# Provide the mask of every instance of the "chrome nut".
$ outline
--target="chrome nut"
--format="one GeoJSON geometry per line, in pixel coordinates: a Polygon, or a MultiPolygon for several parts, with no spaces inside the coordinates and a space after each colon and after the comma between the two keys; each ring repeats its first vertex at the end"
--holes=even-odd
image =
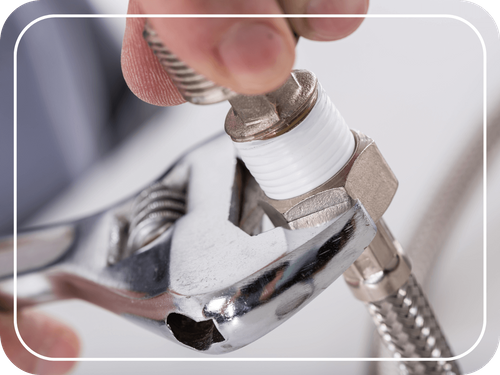
{"type": "Polygon", "coordinates": [[[373,140],[359,131],[352,130],[356,144],[353,154],[349,160],[338,173],[321,185],[307,193],[287,200],[275,200],[267,197],[261,205],[274,224],[287,227],[291,229],[296,229],[319,225],[343,213],[351,207],[353,200],[359,200],[374,222],[377,223],[389,206],[396,192],[398,185],[398,181],[373,140]]]}
{"type": "Polygon", "coordinates": [[[411,266],[408,260],[404,257],[402,248],[399,243],[393,236],[382,218],[377,224],[377,232],[375,237],[370,244],[357,259],[344,273],[344,277],[352,292],[357,299],[366,302],[376,302],[381,300],[394,293],[407,282],[411,272],[411,266]]]}

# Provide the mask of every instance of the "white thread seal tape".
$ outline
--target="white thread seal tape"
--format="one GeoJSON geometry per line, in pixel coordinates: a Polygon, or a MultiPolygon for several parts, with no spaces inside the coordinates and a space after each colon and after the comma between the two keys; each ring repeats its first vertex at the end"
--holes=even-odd
{"type": "Polygon", "coordinates": [[[354,152],[355,144],[354,136],[337,109],[322,88],[318,82],[318,97],[315,105],[305,119],[296,127],[283,135],[267,140],[259,140],[247,142],[233,142],[241,158],[262,189],[269,198],[280,200],[292,198],[308,192],[325,182],[339,171],[346,163],[354,152]]]}

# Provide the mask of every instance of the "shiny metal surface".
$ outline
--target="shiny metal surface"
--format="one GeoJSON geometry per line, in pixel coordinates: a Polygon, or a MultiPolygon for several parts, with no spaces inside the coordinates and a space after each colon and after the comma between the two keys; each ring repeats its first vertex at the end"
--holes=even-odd
{"type": "Polygon", "coordinates": [[[402,249],[397,240],[396,241],[382,218],[377,224],[377,233],[374,239],[361,255],[348,269],[344,274],[344,278],[349,286],[355,297],[365,302],[374,302],[379,301],[393,294],[407,282],[411,273],[411,268],[408,260],[404,257],[402,249]]]}
{"type": "Polygon", "coordinates": [[[293,226],[297,228],[312,225],[318,225],[333,218],[349,207],[350,199],[359,199],[373,220],[377,222],[389,206],[397,190],[398,182],[394,174],[384,159],[373,140],[359,131],[352,130],[355,138],[356,145],[354,153],[341,170],[324,183],[311,191],[297,197],[285,200],[275,200],[266,197],[266,201],[275,212],[271,215],[276,218],[282,215],[286,222],[294,221],[293,226]],[[301,215],[305,215],[309,217],[300,219],[301,215]]]}
{"type": "MultiPolygon", "coordinates": [[[[365,250],[349,267],[344,274],[345,279],[356,298],[368,303],[382,338],[396,357],[451,357],[451,352],[425,297],[411,274],[410,265],[403,255],[400,245],[394,238],[382,218],[393,198],[398,186],[398,181],[373,141],[362,133],[353,131],[355,138],[355,149],[350,158],[338,172],[323,184],[299,196],[282,200],[270,199],[267,195],[261,205],[275,225],[297,230],[319,226],[348,210],[354,201],[361,202],[373,221],[377,223],[377,234],[371,243],[365,250]]],[[[413,363],[401,364],[400,369],[404,374],[460,374],[457,365],[453,363],[413,363]]],[[[233,107],[226,120],[226,131],[235,141],[247,141],[248,130],[244,121],[238,120],[237,112],[233,107]]],[[[266,118],[266,110],[260,110],[265,118],[257,122],[260,134],[266,134],[276,121],[274,113],[266,118]]],[[[279,137],[281,133],[271,131],[271,135],[266,137],[279,137]]],[[[283,92],[282,101],[287,99],[287,92],[283,92]]],[[[283,128],[286,129],[286,119],[283,128]]]]}
{"type": "MultiPolygon", "coordinates": [[[[442,332],[435,316],[421,288],[412,274],[406,283],[394,293],[381,301],[369,303],[368,308],[377,327],[378,332],[385,344],[396,358],[406,357],[410,358],[414,357],[428,358],[453,357],[452,352],[442,332]]],[[[437,361],[429,362],[404,362],[400,364],[401,374],[450,375],[459,375],[461,372],[456,362],[437,361]]]]}
{"type": "Polygon", "coordinates": [[[185,190],[178,190],[170,188],[162,183],[157,183],[141,192],[134,202],[128,230],[129,234],[128,236],[126,250],[129,254],[136,251],[151,242],[158,237],[175,223],[181,217],[185,214],[186,206],[185,190]]]}
{"type": "MultiPolygon", "coordinates": [[[[343,273],[375,236],[375,225],[358,200],[353,203],[352,207],[336,220],[317,227],[291,231],[280,227],[251,235],[229,220],[233,211],[236,168],[238,164],[230,140],[225,136],[220,136],[185,155],[163,176],[152,185],[156,190],[160,184],[174,190],[186,186],[186,212],[149,244],[109,264],[110,239],[117,217],[127,217],[140,199],[133,197],[105,211],[70,224],[20,234],[18,246],[19,266],[23,271],[18,274],[18,306],[22,307],[56,299],[80,298],[119,314],[167,338],[192,349],[212,354],[226,353],[251,343],[284,322],[303,307],[343,273]],[[55,233],[49,238],[53,253],[37,262],[25,263],[24,254],[42,233],[55,233]]],[[[4,309],[12,308],[12,270],[4,269],[0,281],[0,300],[4,309]]],[[[8,239],[2,243],[2,257],[12,257],[8,239]]],[[[30,257],[37,258],[36,248],[32,246],[30,257]]],[[[250,196],[243,194],[237,200],[250,196]]]]}
{"type": "Polygon", "coordinates": [[[315,105],[318,93],[317,79],[314,74],[306,70],[294,70],[284,84],[276,90],[263,95],[251,96],[242,95],[229,99],[232,106],[226,118],[225,125],[226,133],[236,142],[244,142],[269,139],[280,136],[296,127],[308,114],[315,105]]]}
{"type": "MultiPolygon", "coordinates": [[[[18,273],[27,272],[35,269],[44,267],[60,259],[75,240],[75,233],[73,225],[64,225],[51,228],[46,228],[28,233],[18,233],[18,247],[24,250],[18,254],[18,273]]],[[[9,238],[0,240],[0,278],[12,275],[12,267],[14,259],[13,254],[13,238],[9,238]]]]}

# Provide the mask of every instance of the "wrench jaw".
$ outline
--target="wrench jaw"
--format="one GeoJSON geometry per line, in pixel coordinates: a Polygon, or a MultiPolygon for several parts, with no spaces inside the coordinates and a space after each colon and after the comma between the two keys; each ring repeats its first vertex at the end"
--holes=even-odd
{"type": "Polygon", "coordinates": [[[214,320],[226,341],[219,343],[215,343],[204,352],[211,354],[220,354],[230,352],[247,345],[263,336],[290,318],[311,301],[342,274],[372,240],[376,232],[375,225],[360,203],[356,202],[352,208],[310,240],[269,265],[224,291],[212,295],[203,310],[203,315],[214,320]]]}
{"type": "MultiPolygon", "coordinates": [[[[193,350],[208,354],[224,354],[248,345],[280,325],[301,309],[341,275],[358,257],[374,238],[377,228],[360,202],[354,199],[352,207],[335,220],[316,227],[291,230],[279,227],[261,233],[254,221],[250,227],[242,225],[241,218],[256,208],[256,204],[237,200],[254,199],[260,194],[253,187],[235,195],[235,181],[238,165],[234,149],[226,136],[216,138],[187,154],[158,181],[168,186],[186,187],[186,213],[155,239],[138,250],[109,262],[110,238],[117,217],[126,217],[137,199],[133,197],[103,212],[70,224],[72,235],[56,259],[34,268],[24,267],[18,278],[18,303],[25,297],[34,304],[56,299],[79,298],[114,312],[166,338],[193,350]],[[38,292],[33,287],[33,278],[44,281],[47,288],[38,292]],[[238,220],[234,219],[234,203],[241,209],[238,220]]],[[[0,291],[12,299],[12,280],[8,274],[0,282],[0,291]]],[[[19,260],[23,259],[23,247],[19,244],[19,260]]]]}
{"type": "MultiPolygon", "coordinates": [[[[205,354],[221,354],[228,353],[250,344],[271,331],[290,318],[318,295],[348,268],[372,240],[376,231],[375,225],[360,203],[356,202],[354,206],[340,217],[298,248],[292,249],[284,255],[265,267],[222,290],[201,294],[180,294],[169,288],[162,294],[149,298],[123,302],[123,312],[115,311],[136,323],[152,331],[186,347],[205,354]]],[[[147,252],[132,256],[130,266],[138,264],[137,258],[153,253],[158,249],[151,249],[147,252]]]]}

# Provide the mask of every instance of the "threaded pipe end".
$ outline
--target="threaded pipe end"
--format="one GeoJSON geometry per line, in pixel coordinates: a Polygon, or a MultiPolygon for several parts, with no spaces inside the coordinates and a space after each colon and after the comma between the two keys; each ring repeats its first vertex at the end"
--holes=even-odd
{"type": "Polygon", "coordinates": [[[289,199],[306,193],[319,186],[337,173],[347,162],[353,153],[355,146],[354,136],[338,111],[318,82],[317,100],[315,105],[301,123],[291,130],[275,138],[245,142],[233,142],[246,166],[269,198],[280,200],[289,199]]]}

